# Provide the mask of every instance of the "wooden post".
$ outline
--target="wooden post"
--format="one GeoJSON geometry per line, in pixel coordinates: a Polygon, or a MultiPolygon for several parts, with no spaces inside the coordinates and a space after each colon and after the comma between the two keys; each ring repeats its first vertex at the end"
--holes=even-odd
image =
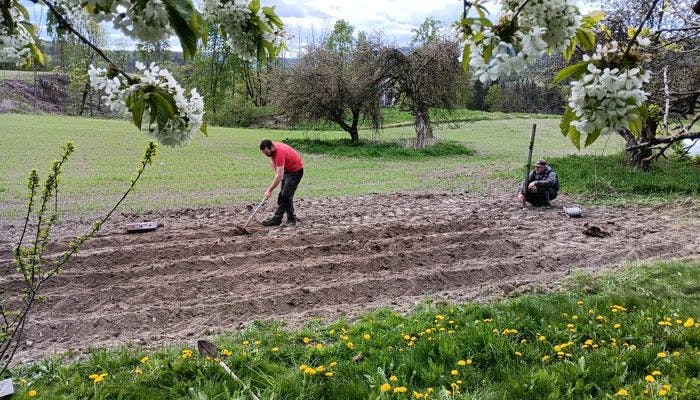
{"type": "Polygon", "coordinates": [[[527,200],[527,194],[529,181],[529,177],[531,166],[532,156],[533,150],[537,124],[533,124],[532,127],[531,137],[529,145],[528,156],[525,172],[525,176],[523,185],[522,189],[522,193],[524,198],[521,207],[524,208],[527,200]]]}

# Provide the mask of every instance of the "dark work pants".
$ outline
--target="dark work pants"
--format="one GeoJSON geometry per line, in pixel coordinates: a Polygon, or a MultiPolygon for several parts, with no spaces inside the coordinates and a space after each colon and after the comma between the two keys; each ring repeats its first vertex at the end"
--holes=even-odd
{"type": "Polygon", "coordinates": [[[545,190],[539,191],[536,187],[527,191],[526,196],[526,201],[532,205],[536,207],[540,207],[544,205],[550,201],[555,199],[558,193],[552,190],[545,190]]]}
{"type": "Polygon", "coordinates": [[[295,217],[293,202],[293,197],[299,183],[303,176],[303,168],[296,172],[289,172],[285,171],[281,183],[281,188],[278,197],[278,207],[275,213],[276,217],[282,218],[285,212],[287,213],[287,218],[294,221],[295,217]]]}

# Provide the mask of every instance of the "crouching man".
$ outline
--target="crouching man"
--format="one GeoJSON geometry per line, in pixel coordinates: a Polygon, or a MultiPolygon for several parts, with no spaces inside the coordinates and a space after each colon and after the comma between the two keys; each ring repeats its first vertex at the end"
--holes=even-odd
{"type": "Polygon", "coordinates": [[[555,171],[549,166],[545,160],[538,160],[535,166],[535,170],[529,174],[527,188],[524,187],[524,182],[520,184],[517,196],[517,200],[522,203],[526,201],[536,207],[551,207],[550,201],[555,199],[558,193],[559,187],[558,179],[555,171]]]}

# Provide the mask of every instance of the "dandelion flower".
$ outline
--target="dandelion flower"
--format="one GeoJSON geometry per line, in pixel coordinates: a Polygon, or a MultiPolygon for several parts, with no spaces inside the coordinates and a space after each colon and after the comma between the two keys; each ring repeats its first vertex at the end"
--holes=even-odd
{"type": "Polygon", "coordinates": [[[543,335],[540,335],[538,338],[539,341],[545,341],[546,339],[547,338],[543,335]]]}
{"type": "Polygon", "coordinates": [[[352,350],[354,346],[355,345],[351,342],[347,342],[346,347],[347,345],[347,348],[352,350]]]}
{"type": "Polygon", "coordinates": [[[651,375],[647,375],[646,377],[645,375],[645,380],[650,383],[654,382],[655,380],[655,378],[651,375]]]}
{"type": "Polygon", "coordinates": [[[416,399],[420,399],[424,398],[424,394],[423,394],[419,392],[413,391],[413,397],[416,399]]]}
{"type": "Polygon", "coordinates": [[[146,364],[149,360],[149,357],[147,356],[145,356],[141,358],[140,361],[142,364],[146,364]]]}
{"type": "Polygon", "coordinates": [[[665,396],[667,394],[667,390],[662,388],[662,389],[659,390],[658,395],[661,396],[665,396]]]}
{"type": "Polygon", "coordinates": [[[398,379],[395,375],[391,375],[393,376],[390,376],[389,381],[393,382],[397,382],[398,380],[398,379]]]}
{"type": "Polygon", "coordinates": [[[381,385],[379,389],[380,389],[381,392],[386,392],[392,389],[391,385],[389,383],[385,383],[381,385]]]}
{"type": "Polygon", "coordinates": [[[335,362],[332,362],[328,365],[332,368],[334,368],[337,364],[337,362],[333,361],[335,362]]]}
{"type": "Polygon", "coordinates": [[[279,347],[274,347],[270,350],[273,352],[277,352],[279,351],[279,347]]]}
{"type": "Polygon", "coordinates": [[[695,322],[693,318],[689,317],[683,324],[684,327],[689,328],[693,327],[695,324],[695,322]]]}
{"type": "Polygon", "coordinates": [[[366,332],[363,336],[363,338],[365,341],[369,341],[371,338],[371,336],[367,333],[366,332]]]}
{"type": "Polygon", "coordinates": [[[514,354],[518,357],[522,357],[522,353],[518,351],[514,351],[516,352],[514,354]]]}
{"type": "Polygon", "coordinates": [[[303,340],[304,343],[307,344],[310,342],[310,338],[306,337],[304,337],[303,340]]]}
{"type": "Polygon", "coordinates": [[[457,370],[452,370],[451,373],[451,375],[455,376],[459,375],[459,371],[457,370]]]}
{"type": "Polygon", "coordinates": [[[140,368],[136,367],[134,371],[135,374],[139,375],[143,373],[143,372],[140,368]]]}
{"type": "Polygon", "coordinates": [[[620,389],[616,394],[616,395],[621,396],[628,396],[629,394],[629,393],[626,389],[622,388],[624,389],[620,389]]]}
{"type": "Polygon", "coordinates": [[[316,347],[317,350],[321,350],[323,347],[324,346],[320,343],[317,343],[315,347],[316,347]]]}
{"type": "Polygon", "coordinates": [[[651,375],[654,376],[661,376],[662,374],[659,370],[655,370],[653,371],[652,371],[651,375]]]}
{"type": "Polygon", "coordinates": [[[460,366],[464,366],[467,365],[465,360],[460,360],[456,363],[460,366]]]}
{"type": "Polygon", "coordinates": [[[659,352],[657,355],[658,358],[663,358],[667,357],[667,353],[663,352],[659,352]]]}
{"type": "Polygon", "coordinates": [[[393,393],[405,393],[407,390],[407,388],[402,386],[400,386],[393,389],[393,393]]]}
{"type": "Polygon", "coordinates": [[[618,323],[615,323],[613,326],[614,329],[618,329],[622,326],[618,323]]]}
{"type": "Polygon", "coordinates": [[[332,377],[334,373],[329,371],[330,372],[326,372],[325,375],[327,377],[332,377]]]}
{"type": "Polygon", "coordinates": [[[38,394],[36,390],[30,390],[28,393],[28,397],[32,398],[37,396],[37,394],[38,394]]]}

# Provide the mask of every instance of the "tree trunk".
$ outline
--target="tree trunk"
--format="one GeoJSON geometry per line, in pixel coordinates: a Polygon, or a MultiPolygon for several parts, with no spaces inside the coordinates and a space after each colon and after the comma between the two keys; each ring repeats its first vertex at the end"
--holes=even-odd
{"type": "MultiPolygon", "coordinates": [[[[624,138],[626,142],[626,148],[648,142],[655,137],[658,123],[650,119],[646,121],[646,122],[642,130],[642,134],[639,138],[635,136],[627,129],[618,130],[618,134],[624,138]]],[[[629,165],[640,171],[649,171],[651,164],[652,149],[647,148],[639,148],[637,149],[627,151],[627,161],[629,165]]]]}
{"type": "Polygon", "coordinates": [[[415,147],[420,149],[425,148],[426,145],[432,144],[433,136],[432,129],[428,112],[428,107],[424,106],[420,106],[415,112],[415,123],[416,139],[416,143],[415,147]]]}

